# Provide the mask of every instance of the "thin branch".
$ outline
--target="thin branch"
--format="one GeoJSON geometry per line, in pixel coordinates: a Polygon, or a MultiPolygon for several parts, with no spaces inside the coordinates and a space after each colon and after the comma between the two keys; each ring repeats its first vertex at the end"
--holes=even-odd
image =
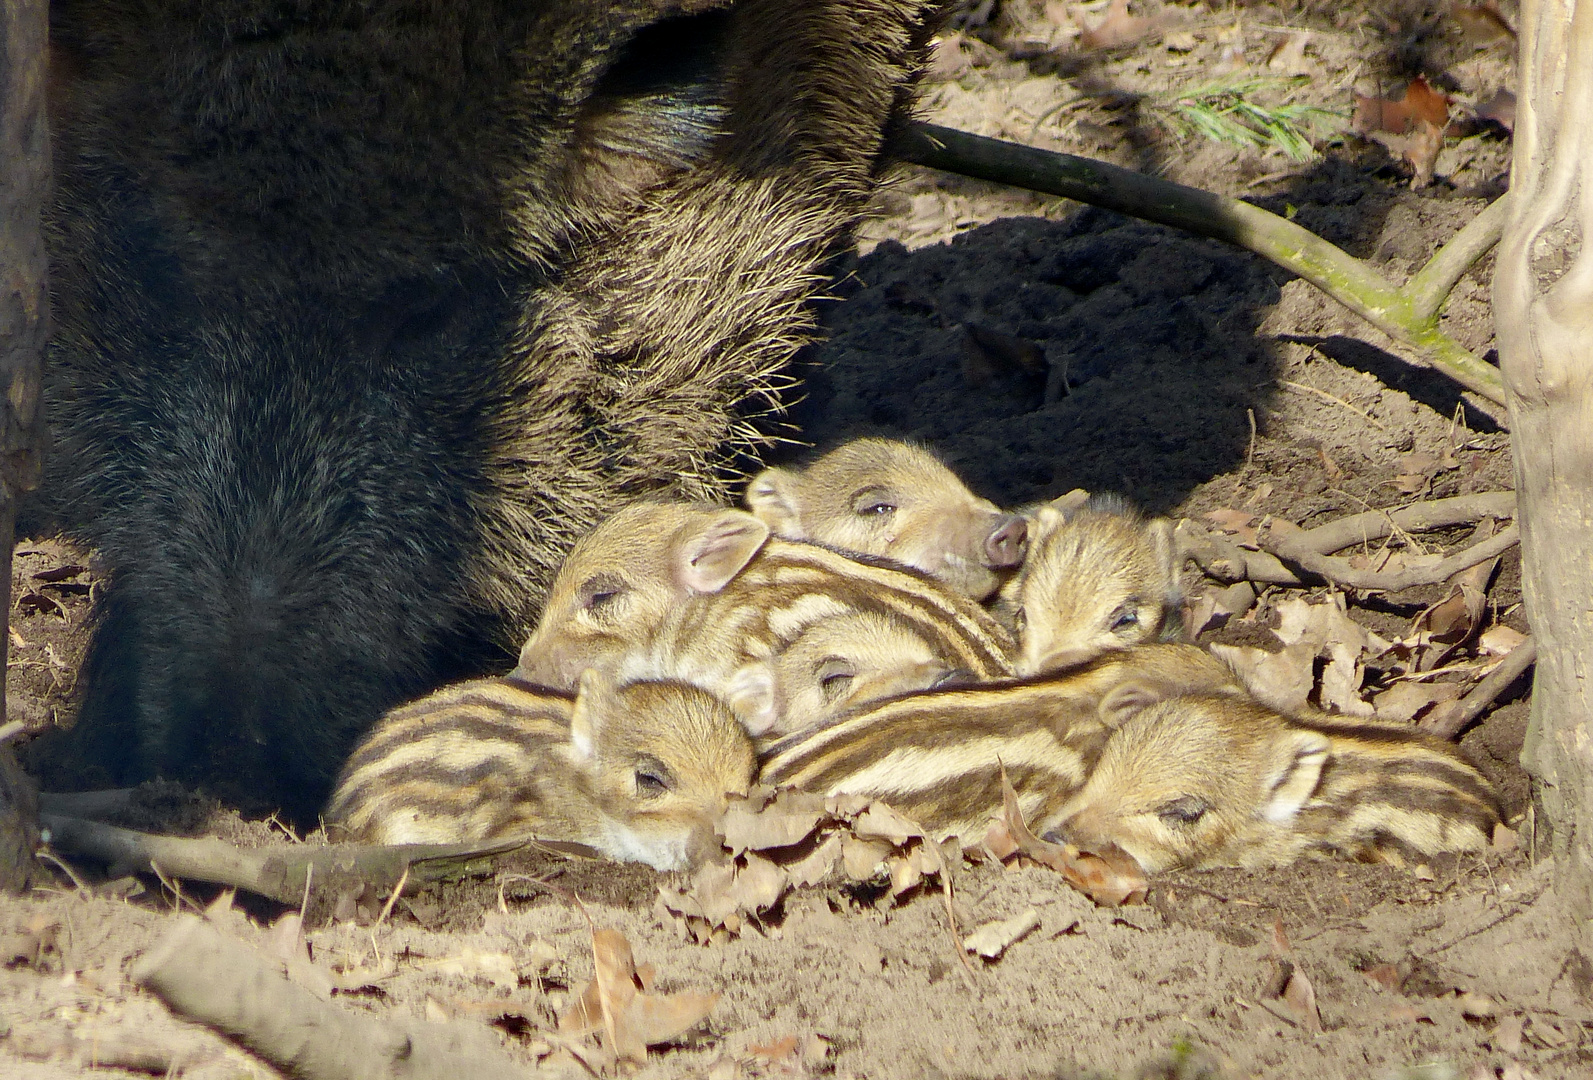
{"type": "Polygon", "coordinates": [[[1443,703],[1418,722],[1419,727],[1442,738],[1453,739],[1463,732],[1511,686],[1536,661],[1537,651],[1535,640],[1529,636],[1517,644],[1471,692],[1457,702],[1443,703]]]}
{"type": "Polygon", "coordinates": [[[162,873],[176,878],[210,882],[246,890],[290,906],[301,902],[310,873],[329,896],[351,883],[368,883],[384,889],[399,881],[408,867],[412,879],[423,882],[483,870],[487,859],[525,846],[525,840],[467,844],[374,846],[342,844],[251,849],[242,849],[216,839],[157,836],[57,814],[42,814],[41,822],[55,851],[108,862],[123,872],[151,872],[157,862],[162,873]]]}
{"type": "Polygon", "coordinates": [[[1417,532],[1476,522],[1485,517],[1510,518],[1515,517],[1516,497],[1514,491],[1498,491],[1415,503],[1395,510],[1376,510],[1345,517],[1309,530],[1293,539],[1300,549],[1326,555],[1357,544],[1381,539],[1395,532],[1417,532]]]}
{"type": "Polygon", "coordinates": [[[1250,204],[1128,170],[1104,162],[1014,144],[935,125],[915,123],[905,131],[893,149],[903,159],[924,166],[1070,198],[1235,244],[1266,258],[1312,283],[1384,332],[1422,353],[1432,364],[1465,387],[1494,402],[1503,404],[1504,392],[1499,372],[1441,331],[1434,321],[1416,317],[1410,298],[1367,265],[1300,226],[1250,204]]]}
{"type": "Polygon", "coordinates": [[[1283,561],[1294,564],[1335,584],[1364,591],[1395,592],[1412,587],[1440,582],[1481,563],[1497,557],[1520,541],[1518,527],[1513,524],[1495,535],[1443,560],[1432,566],[1385,572],[1357,569],[1347,559],[1321,555],[1296,543],[1299,537],[1279,537],[1264,529],[1258,533],[1258,544],[1283,561]]]}
{"type": "Polygon", "coordinates": [[[1423,323],[1433,321],[1457,282],[1501,238],[1508,215],[1507,196],[1501,196],[1490,204],[1446,242],[1404,286],[1404,291],[1409,298],[1412,315],[1423,323]]]}

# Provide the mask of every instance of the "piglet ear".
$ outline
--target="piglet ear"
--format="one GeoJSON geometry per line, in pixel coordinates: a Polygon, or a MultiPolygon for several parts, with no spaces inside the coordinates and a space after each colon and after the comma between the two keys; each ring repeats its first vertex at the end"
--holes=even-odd
{"type": "Polygon", "coordinates": [[[1289,731],[1281,741],[1278,751],[1278,765],[1267,779],[1268,795],[1262,811],[1265,820],[1277,824],[1288,824],[1317,791],[1323,770],[1329,758],[1330,743],[1326,736],[1312,731],[1289,731]]]}
{"type": "Polygon", "coordinates": [[[602,738],[605,725],[616,720],[619,707],[617,688],[609,677],[597,669],[586,669],[581,675],[572,711],[571,728],[571,741],[578,759],[589,761],[595,757],[596,747],[602,738]]]}
{"type": "Polygon", "coordinates": [[[701,594],[720,591],[752,560],[769,536],[769,527],[749,513],[735,510],[725,510],[707,517],[702,523],[684,527],[672,543],[675,580],[682,587],[701,594]]]}
{"type": "Polygon", "coordinates": [[[765,470],[752,479],[743,498],[748,510],[774,533],[784,538],[798,540],[806,538],[800,519],[798,496],[801,476],[789,470],[775,467],[765,470]]]}
{"type": "Polygon", "coordinates": [[[1163,700],[1168,696],[1165,692],[1146,682],[1132,680],[1113,687],[1102,699],[1098,706],[1098,718],[1109,727],[1116,729],[1145,709],[1163,700]]]}
{"type": "Polygon", "coordinates": [[[1090,493],[1080,488],[1076,488],[1044,504],[1045,508],[1049,509],[1060,515],[1064,520],[1075,512],[1089,503],[1091,498],[1090,493]]]}
{"type": "Polygon", "coordinates": [[[1165,518],[1154,518],[1146,524],[1147,534],[1152,543],[1158,565],[1164,574],[1165,579],[1176,583],[1179,575],[1179,559],[1173,523],[1165,518]]]}
{"type": "Polygon", "coordinates": [[[755,661],[742,666],[733,673],[725,687],[724,698],[750,735],[758,737],[768,734],[776,728],[781,718],[781,708],[774,675],[768,664],[755,661]]]}

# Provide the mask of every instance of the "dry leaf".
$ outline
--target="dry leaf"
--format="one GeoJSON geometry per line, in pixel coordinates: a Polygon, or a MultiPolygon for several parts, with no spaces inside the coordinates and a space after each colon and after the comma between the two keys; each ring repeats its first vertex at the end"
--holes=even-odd
{"type": "Polygon", "coordinates": [[[1082,852],[1071,845],[1058,845],[1035,837],[1024,820],[1014,791],[1003,767],[1001,774],[1003,801],[1001,825],[1022,855],[1060,872],[1070,885],[1089,896],[1099,905],[1110,907],[1144,902],[1148,883],[1138,864],[1125,852],[1113,845],[1097,852],[1082,852]]]}
{"type": "Polygon", "coordinates": [[[1464,1018],[1480,1020],[1489,1020],[1496,1016],[1498,1011],[1497,1003],[1489,996],[1467,990],[1460,992],[1457,997],[1457,1003],[1464,1018]]]}
{"type": "Polygon", "coordinates": [[[878,873],[885,858],[891,852],[891,844],[882,840],[860,840],[853,837],[843,837],[841,853],[842,865],[848,877],[855,881],[868,881],[878,873]]]}
{"type": "Polygon", "coordinates": [[[900,814],[884,802],[874,801],[868,809],[857,817],[853,823],[854,834],[860,840],[883,839],[895,846],[903,846],[909,839],[925,835],[920,826],[900,814]]]}
{"type": "Polygon", "coordinates": [[[763,1066],[782,1065],[796,1056],[801,1048],[801,1044],[796,1036],[790,1035],[769,1044],[754,1045],[747,1047],[747,1054],[763,1066]]]}
{"type": "Polygon", "coordinates": [[[440,975],[451,975],[472,978],[484,978],[500,989],[517,987],[519,982],[518,970],[508,953],[483,951],[466,945],[458,954],[420,965],[440,975]]]}
{"type": "Polygon", "coordinates": [[[1402,981],[1402,977],[1397,967],[1392,964],[1380,964],[1366,969],[1361,972],[1369,981],[1385,990],[1394,993],[1399,993],[1402,981]]]}
{"type": "Polygon", "coordinates": [[[1012,918],[983,924],[966,937],[962,943],[964,950],[975,953],[989,960],[993,960],[1001,956],[1007,947],[1039,927],[1041,922],[1038,910],[1032,907],[1012,918]]]}
{"type": "Polygon", "coordinates": [[[559,1021],[560,1031],[577,1036],[601,1028],[605,1035],[606,1047],[617,1059],[644,1063],[648,1046],[669,1042],[693,1028],[706,1016],[721,995],[684,992],[668,995],[655,995],[645,992],[628,940],[618,930],[594,929],[592,936],[595,976],[559,1021]]]}
{"type": "Polygon", "coordinates": [[[1231,535],[1240,546],[1253,550],[1259,550],[1257,539],[1257,515],[1243,511],[1229,508],[1207,512],[1204,516],[1221,532],[1231,535]]]}
{"type": "Polygon", "coordinates": [[[1130,15],[1128,0],[1111,0],[1105,16],[1095,27],[1087,27],[1076,13],[1073,20],[1080,26],[1079,45],[1082,50],[1089,51],[1114,48],[1136,42],[1151,32],[1156,27],[1156,20],[1130,15]]]}
{"type": "Polygon", "coordinates": [[[1481,652],[1487,655],[1505,657],[1526,639],[1525,635],[1503,624],[1495,623],[1482,633],[1478,639],[1478,645],[1481,652]]]}
{"type": "Polygon", "coordinates": [[[831,834],[810,854],[801,860],[786,867],[791,884],[798,887],[817,885],[825,881],[833,872],[842,855],[842,839],[838,834],[831,834]]]}
{"type": "Polygon", "coordinates": [[[1456,5],[1449,13],[1461,29],[1464,41],[1475,49],[1484,49],[1498,43],[1515,41],[1517,35],[1493,3],[1485,3],[1473,6],[1456,5]]]}
{"type": "Polygon", "coordinates": [[[1402,681],[1374,697],[1376,715],[1379,720],[1398,722],[1412,721],[1433,705],[1455,700],[1460,696],[1461,685],[1453,683],[1421,683],[1413,681],[1402,681]]]}
{"type": "Polygon", "coordinates": [[[1365,135],[1380,132],[1402,135],[1408,133],[1424,122],[1441,132],[1448,120],[1449,100],[1447,96],[1431,87],[1422,76],[1418,76],[1410,82],[1401,98],[1396,100],[1355,95],[1355,109],[1352,125],[1356,132],[1365,135]]]}
{"type": "Polygon", "coordinates": [[[1302,970],[1296,967],[1290,975],[1282,993],[1281,998],[1299,1025],[1312,1033],[1318,1033],[1322,1030],[1320,1016],[1316,1001],[1313,986],[1302,970]]]}
{"type": "Polygon", "coordinates": [[[1297,643],[1275,653],[1249,646],[1212,645],[1210,651],[1229,665],[1251,693],[1263,704],[1283,712],[1295,712],[1306,706],[1314,684],[1314,662],[1318,648],[1310,643],[1297,643]]]}
{"type": "Polygon", "coordinates": [[[738,855],[747,849],[760,850],[790,846],[800,842],[811,835],[824,815],[822,804],[810,808],[794,809],[774,803],[755,810],[747,800],[731,801],[721,821],[720,832],[732,854],[738,855]]]}
{"type": "Polygon", "coordinates": [[[1310,31],[1297,30],[1280,40],[1267,61],[1268,68],[1286,75],[1295,75],[1308,74],[1310,69],[1305,57],[1305,49],[1311,37],[1310,31]]]}
{"type": "Polygon", "coordinates": [[[57,949],[57,939],[61,924],[37,912],[18,932],[0,936],[0,965],[9,966],[19,964],[38,967],[45,954],[57,949]]]}
{"type": "Polygon", "coordinates": [[[1327,647],[1328,662],[1323,671],[1319,694],[1321,705],[1328,711],[1347,716],[1368,717],[1375,713],[1374,706],[1360,698],[1360,690],[1364,677],[1364,668],[1360,661],[1360,651],[1344,643],[1334,642],[1327,647]]]}
{"type": "Polygon", "coordinates": [[[1522,1045],[1524,1018],[1518,1014],[1512,1014],[1501,1019],[1490,1034],[1490,1041],[1495,1048],[1509,1054],[1519,1053],[1522,1045]]]}

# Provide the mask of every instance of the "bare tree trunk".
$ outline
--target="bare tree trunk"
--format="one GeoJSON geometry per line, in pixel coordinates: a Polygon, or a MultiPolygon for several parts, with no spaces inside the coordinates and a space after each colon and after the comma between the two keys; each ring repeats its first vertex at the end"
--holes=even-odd
{"type": "MultiPolygon", "coordinates": [[[[48,302],[41,216],[48,190],[50,165],[46,97],[48,0],[5,0],[0,10],[0,726],[4,726],[4,682],[9,639],[8,624],[13,530],[17,497],[37,485],[43,432],[39,410],[42,358],[48,335],[48,302]]],[[[0,891],[28,887],[36,841],[36,799],[8,746],[0,740],[0,891]]]]}
{"type": "Polygon", "coordinates": [[[1553,830],[1559,887],[1579,921],[1580,947],[1593,953],[1593,634],[1593,129],[1593,0],[1523,0],[1520,31],[1520,78],[1509,218],[1498,256],[1494,292],[1498,340],[1510,414],[1523,553],[1523,598],[1539,649],[1531,721],[1521,761],[1534,778],[1539,805],[1553,830]]]}

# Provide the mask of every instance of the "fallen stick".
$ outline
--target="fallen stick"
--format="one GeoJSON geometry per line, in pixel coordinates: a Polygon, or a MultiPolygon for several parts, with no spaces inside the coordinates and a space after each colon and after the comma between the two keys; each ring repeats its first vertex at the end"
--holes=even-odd
{"type": "Polygon", "coordinates": [[[63,1062],[78,1068],[105,1068],[150,1073],[160,1076],[178,1075],[184,1069],[204,1064],[214,1055],[191,1038],[173,1046],[168,1038],[157,1040],[137,1034],[113,1029],[84,1033],[60,1025],[28,1024],[12,1029],[7,1041],[8,1048],[18,1056],[32,1060],[63,1062]]]}
{"type": "Polygon", "coordinates": [[[1417,567],[1391,572],[1358,569],[1350,565],[1348,559],[1323,555],[1297,543],[1301,536],[1277,536],[1264,528],[1258,531],[1258,544],[1285,563],[1291,563],[1334,584],[1363,591],[1396,592],[1412,587],[1440,582],[1481,563],[1497,557],[1519,541],[1519,529],[1513,524],[1494,536],[1428,567],[1417,567]]]}
{"type": "Polygon", "coordinates": [[[1326,555],[1360,543],[1381,539],[1396,531],[1418,532],[1477,522],[1486,517],[1514,518],[1517,499],[1513,491],[1498,491],[1415,503],[1393,510],[1375,510],[1348,516],[1308,530],[1293,539],[1299,550],[1309,550],[1326,555]]]}
{"type": "Polygon", "coordinates": [[[930,124],[914,123],[903,132],[892,149],[902,159],[924,166],[1073,199],[1231,243],[1262,256],[1306,280],[1395,339],[1421,352],[1435,368],[1497,405],[1506,402],[1500,372],[1442,331],[1436,318],[1438,289],[1456,278],[1486,249],[1492,218],[1451,249],[1446,246],[1418,276],[1420,287],[1410,293],[1395,287],[1376,270],[1303,227],[1246,202],[1142,174],[1100,161],[1016,144],[930,124]]]}
{"type": "Polygon", "coordinates": [[[530,1077],[533,1072],[503,1053],[494,1034],[485,1027],[453,1023],[405,1023],[346,1012],[288,981],[280,963],[272,962],[194,916],[178,916],[176,926],[131,968],[131,979],[159,996],[174,1012],[207,1025],[241,1044],[289,1075],[306,1080],[453,1080],[463,1077],[530,1077]]]}
{"type": "MultiPolygon", "coordinates": [[[[113,877],[132,872],[153,872],[156,864],[164,875],[240,888],[291,906],[300,903],[308,876],[312,873],[318,891],[332,895],[352,885],[369,884],[379,889],[390,888],[408,871],[411,881],[424,882],[488,871],[490,859],[533,842],[525,839],[490,843],[377,846],[341,844],[243,849],[213,838],[184,838],[148,834],[64,815],[45,814],[40,817],[54,851],[110,863],[113,877]]],[[[561,845],[536,842],[561,851],[561,845]]]]}
{"type": "Polygon", "coordinates": [[[1245,581],[1268,584],[1303,585],[1301,578],[1270,553],[1245,549],[1223,536],[1209,531],[1191,519],[1181,519],[1176,527],[1175,536],[1178,547],[1186,557],[1193,559],[1208,576],[1229,584],[1245,581]]]}
{"type": "Polygon", "coordinates": [[[1418,722],[1418,727],[1442,738],[1453,739],[1463,732],[1487,709],[1492,706],[1499,696],[1535,663],[1537,650],[1534,639],[1529,636],[1516,645],[1470,692],[1458,701],[1446,702],[1436,707],[1418,722]]]}

